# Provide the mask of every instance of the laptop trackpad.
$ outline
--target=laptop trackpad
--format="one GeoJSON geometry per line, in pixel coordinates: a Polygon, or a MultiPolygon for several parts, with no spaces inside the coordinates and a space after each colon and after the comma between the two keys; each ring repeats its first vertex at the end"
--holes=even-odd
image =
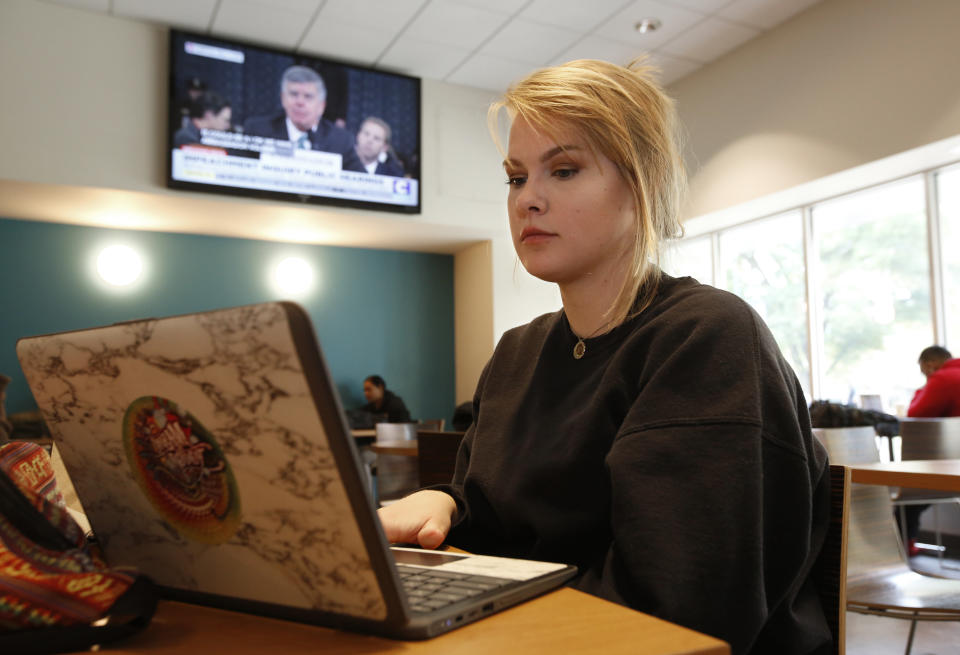
{"type": "Polygon", "coordinates": [[[527,580],[566,568],[564,564],[478,555],[464,554],[399,547],[390,547],[397,563],[470,575],[479,575],[516,580],[527,580]]]}

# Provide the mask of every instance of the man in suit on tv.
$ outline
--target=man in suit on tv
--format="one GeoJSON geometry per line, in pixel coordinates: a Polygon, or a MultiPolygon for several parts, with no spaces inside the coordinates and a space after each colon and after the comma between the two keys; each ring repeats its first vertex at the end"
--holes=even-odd
{"type": "Polygon", "coordinates": [[[392,152],[391,143],[392,130],[388,124],[380,118],[369,116],[361,125],[356,137],[356,152],[367,173],[400,177],[404,175],[403,166],[392,152]]]}
{"type": "Polygon", "coordinates": [[[356,154],[350,134],[330,121],[322,118],[326,104],[326,88],[322,78],[316,71],[304,66],[294,65],[285,70],[281,82],[281,104],[284,110],[282,114],[249,118],[244,124],[244,134],[291,141],[298,148],[342,154],[342,169],[364,173],[365,169],[356,154]]]}

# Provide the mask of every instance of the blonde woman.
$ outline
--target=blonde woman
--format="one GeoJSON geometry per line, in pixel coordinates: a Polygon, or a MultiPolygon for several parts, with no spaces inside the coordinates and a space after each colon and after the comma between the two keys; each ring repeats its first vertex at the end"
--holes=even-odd
{"type": "Polygon", "coordinates": [[[463,439],[453,483],[414,494],[379,511],[388,539],[433,548],[445,541],[474,552],[567,562],[579,566],[576,588],[727,640],[735,653],[816,653],[829,647],[830,634],[808,573],[826,532],[829,490],[825,452],[811,435],[805,400],[795,376],[759,316],[739,298],[687,278],[670,278],[657,267],[660,244],[679,233],[678,210],[684,177],[673,106],[641,63],[627,68],[585,59],[537,71],[511,87],[491,115],[505,108],[512,121],[505,167],[512,238],[520,261],[531,274],[558,285],[564,308],[504,334],[479,381],[474,400],[474,422],[463,439]]]}

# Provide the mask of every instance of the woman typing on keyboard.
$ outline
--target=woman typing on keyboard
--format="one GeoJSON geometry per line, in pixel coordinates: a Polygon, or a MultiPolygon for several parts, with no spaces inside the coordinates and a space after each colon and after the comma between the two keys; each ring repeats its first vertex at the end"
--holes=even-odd
{"type": "Polygon", "coordinates": [[[512,237],[519,259],[530,274],[558,285],[564,308],[505,333],[481,376],[474,398],[474,421],[465,436],[452,483],[418,492],[379,511],[388,539],[434,548],[445,541],[473,552],[577,564],[581,573],[571,586],[729,641],[735,653],[817,654],[830,646],[830,634],[813,585],[806,579],[827,530],[829,485],[825,452],[812,437],[801,387],[760,317],[741,299],[688,278],[671,278],[658,269],[658,253],[665,240],[679,236],[679,209],[684,178],[673,105],[641,63],[627,68],[585,59],[538,71],[513,85],[490,113],[495,118],[504,107],[512,122],[504,167],[509,188],[508,209],[512,237]]]}

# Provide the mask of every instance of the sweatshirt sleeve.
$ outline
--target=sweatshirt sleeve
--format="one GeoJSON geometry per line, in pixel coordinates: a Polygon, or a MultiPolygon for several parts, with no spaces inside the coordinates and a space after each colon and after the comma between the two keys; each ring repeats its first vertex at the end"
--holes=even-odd
{"type": "MultiPolygon", "coordinates": [[[[824,621],[819,607],[800,609],[790,607],[803,585],[825,529],[824,456],[817,449],[801,416],[804,400],[764,326],[729,315],[719,324],[699,326],[657,366],[656,374],[646,380],[627,421],[606,457],[611,487],[610,523],[613,540],[602,563],[583,575],[579,588],[728,641],[736,655],[756,648],[777,631],[773,622],[824,621]]],[[[799,643],[764,652],[806,652],[799,643]]],[[[785,628],[780,634],[798,634],[785,628]]]]}
{"type": "Polygon", "coordinates": [[[951,388],[935,375],[931,375],[924,387],[918,389],[910,403],[907,414],[908,417],[941,417],[947,414],[947,410],[950,400],[951,388]]]}
{"type": "Polygon", "coordinates": [[[461,441],[456,460],[454,476],[450,484],[432,485],[426,489],[441,491],[449,495],[454,499],[457,509],[451,527],[451,532],[446,542],[452,542],[456,532],[466,529],[470,522],[469,518],[470,514],[463,489],[464,477],[469,465],[474,432],[474,428],[472,424],[461,441]]]}
{"type": "Polygon", "coordinates": [[[760,438],[758,427],[732,424],[706,424],[695,426],[672,426],[631,434],[619,440],[609,455],[612,495],[611,512],[612,542],[601,569],[587,572],[579,588],[728,641],[734,654],[749,651],[776,606],[786,597],[797,573],[802,572],[811,547],[812,483],[796,455],[760,438]]]}
{"type": "Polygon", "coordinates": [[[465,433],[458,450],[453,478],[449,484],[435,485],[426,488],[446,493],[454,499],[457,509],[447,541],[452,542],[457,532],[468,529],[470,522],[470,513],[463,487],[465,478],[470,465],[470,459],[476,427],[479,419],[481,390],[489,373],[490,362],[488,362],[481,374],[472,403],[473,420],[465,433]]]}

